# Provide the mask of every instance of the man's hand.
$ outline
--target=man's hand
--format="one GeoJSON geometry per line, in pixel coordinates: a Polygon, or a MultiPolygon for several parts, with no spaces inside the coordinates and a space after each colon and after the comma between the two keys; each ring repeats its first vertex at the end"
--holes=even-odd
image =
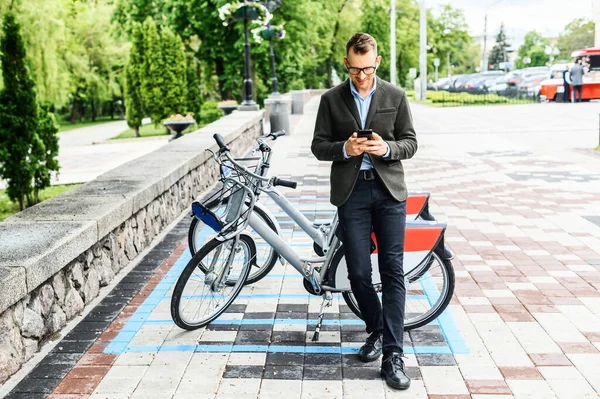
{"type": "Polygon", "coordinates": [[[356,132],[345,142],[345,149],[348,156],[358,156],[365,152],[361,148],[368,139],[363,137],[358,138],[356,132]]]}
{"type": "Polygon", "coordinates": [[[378,156],[383,156],[387,153],[388,149],[388,145],[377,133],[373,132],[372,135],[372,140],[362,141],[359,147],[360,153],[364,152],[378,156]]]}

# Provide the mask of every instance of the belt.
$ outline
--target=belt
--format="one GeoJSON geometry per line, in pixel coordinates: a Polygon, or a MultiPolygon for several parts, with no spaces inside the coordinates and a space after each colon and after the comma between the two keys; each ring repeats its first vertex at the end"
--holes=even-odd
{"type": "Polygon", "coordinates": [[[377,175],[375,170],[373,169],[368,169],[366,170],[360,170],[359,173],[359,179],[362,179],[368,181],[372,181],[376,179],[377,175]]]}

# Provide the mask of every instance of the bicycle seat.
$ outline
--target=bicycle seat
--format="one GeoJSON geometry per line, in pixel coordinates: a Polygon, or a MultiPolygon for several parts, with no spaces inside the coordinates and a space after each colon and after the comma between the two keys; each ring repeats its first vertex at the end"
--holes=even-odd
{"type": "Polygon", "coordinates": [[[318,228],[324,226],[330,226],[331,224],[331,222],[313,222],[313,227],[318,228]]]}

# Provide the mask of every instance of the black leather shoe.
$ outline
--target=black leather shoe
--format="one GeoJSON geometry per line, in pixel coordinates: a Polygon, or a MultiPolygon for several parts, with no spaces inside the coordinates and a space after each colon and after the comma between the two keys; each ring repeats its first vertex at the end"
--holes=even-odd
{"type": "Polygon", "coordinates": [[[381,374],[385,379],[387,384],[393,388],[403,390],[410,388],[411,379],[406,375],[404,362],[400,353],[393,353],[392,355],[383,359],[381,369],[381,374]]]}
{"type": "Polygon", "coordinates": [[[359,360],[363,362],[370,362],[374,361],[378,359],[382,353],[382,334],[378,332],[374,332],[366,339],[366,343],[360,348],[358,355],[359,360]]]}

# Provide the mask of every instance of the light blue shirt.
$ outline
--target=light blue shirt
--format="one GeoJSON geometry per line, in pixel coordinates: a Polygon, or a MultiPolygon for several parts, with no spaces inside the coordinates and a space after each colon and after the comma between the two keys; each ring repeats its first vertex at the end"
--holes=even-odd
{"type": "MultiPolygon", "coordinates": [[[[350,83],[351,93],[355,101],[358,110],[361,123],[361,129],[364,129],[369,109],[371,104],[372,98],[376,90],[376,78],[374,81],[373,88],[366,98],[362,98],[356,89],[351,79],[350,78],[350,83]]],[[[373,168],[373,166],[370,158],[370,154],[366,154],[363,156],[361,165],[360,170],[368,170],[373,168]]],[[[347,153],[344,144],[343,150],[343,154],[345,159],[351,158],[347,153]]],[[[389,145],[386,154],[382,157],[388,157],[390,153],[389,145]]]]}

